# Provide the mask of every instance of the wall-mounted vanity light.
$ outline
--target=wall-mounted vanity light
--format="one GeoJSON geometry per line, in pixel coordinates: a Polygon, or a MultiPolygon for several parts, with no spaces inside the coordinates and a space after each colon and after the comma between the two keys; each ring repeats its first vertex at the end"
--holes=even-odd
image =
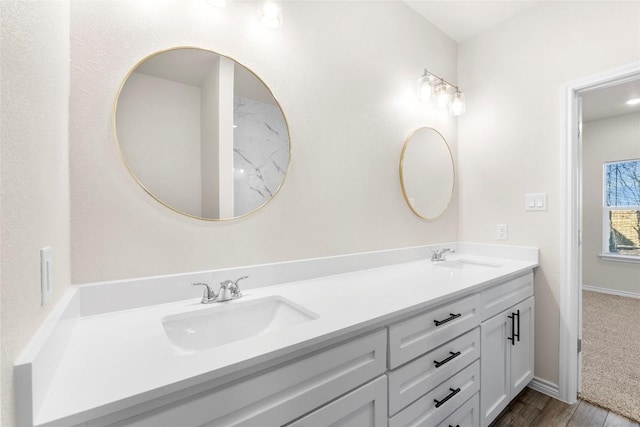
{"type": "MultiPolygon", "coordinates": [[[[258,17],[260,22],[265,26],[269,28],[277,28],[283,25],[283,15],[282,0],[261,0],[258,4],[258,17]]],[[[221,8],[225,8],[228,2],[233,0],[205,0],[210,6],[221,8]]]]}
{"type": "Polygon", "coordinates": [[[418,96],[421,101],[432,101],[438,109],[444,110],[448,109],[453,116],[458,116],[465,112],[465,103],[464,94],[460,91],[458,87],[437,76],[425,69],[423,74],[418,80],[418,96]]]}
{"type": "Polygon", "coordinates": [[[283,14],[282,5],[280,0],[262,0],[259,5],[258,13],[260,22],[265,26],[269,28],[277,28],[282,26],[283,20],[283,14]]]}

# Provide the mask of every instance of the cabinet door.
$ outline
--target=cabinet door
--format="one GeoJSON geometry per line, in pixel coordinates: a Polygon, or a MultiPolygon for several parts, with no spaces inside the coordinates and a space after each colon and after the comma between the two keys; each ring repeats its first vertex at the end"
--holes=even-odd
{"type": "Polygon", "coordinates": [[[511,371],[510,375],[511,391],[511,399],[520,393],[533,378],[534,364],[534,298],[531,297],[508,310],[510,315],[516,314],[516,320],[514,323],[517,337],[514,346],[509,341],[509,345],[511,352],[511,371]]]}
{"type": "Polygon", "coordinates": [[[479,396],[477,393],[450,416],[437,426],[440,427],[477,427],[480,425],[479,418],[479,396]]]}
{"type": "Polygon", "coordinates": [[[481,328],[481,391],[480,395],[481,407],[481,425],[485,427],[509,404],[511,393],[511,385],[509,376],[511,343],[508,339],[511,335],[511,320],[508,316],[507,310],[482,323],[481,328]]]}
{"type": "Polygon", "coordinates": [[[370,427],[382,427],[387,425],[387,383],[386,376],[381,376],[375,380],[336,400],[319,409],[288,425],[290,427],[345,427],[349,426],[370,427]]]}

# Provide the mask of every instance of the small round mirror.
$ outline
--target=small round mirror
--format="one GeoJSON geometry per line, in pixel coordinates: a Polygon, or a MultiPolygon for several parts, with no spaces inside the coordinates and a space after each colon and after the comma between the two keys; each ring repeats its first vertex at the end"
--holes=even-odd
{"type": "Polygon", "coordinates": [[[403,194],[411,210],[420,218],[430,220],[435,219],[444,213],[448,206],[452,197],[455,177],[453,159],[450,148],[443,136],[433,128],[424,127],[416,130],[407,138],[403,147],[400,163],[400,178],[403,194]]]}
{"type": "Polygon", "coordinates": [[[211,51],[197,48],[176,48],[155,53],[141,60],[126,77],[118,93],[114,114],[114,125],[117,143],[124,162],[133,176],[146,192],[168,208],[191,217],[207,220],[222,220],[238,218],[258,210],[269,202],[280,189],[288,169],[290,157],[290,141],[287,123],[280,106],[265,83],[251,71],[230,58],[211,51]]]}

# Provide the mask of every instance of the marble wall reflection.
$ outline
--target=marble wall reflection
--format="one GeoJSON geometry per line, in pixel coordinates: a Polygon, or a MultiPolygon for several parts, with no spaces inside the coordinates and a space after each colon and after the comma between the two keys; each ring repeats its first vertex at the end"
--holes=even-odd
{"type": "Polygon", "coordinates": [[[235,95],[234,100],[234,216],[241,216],[254,210],[268,201],[278,189],[284,178],[289,160],[289,138],[285,120],[278,106],[257,101],[235,95]]]}

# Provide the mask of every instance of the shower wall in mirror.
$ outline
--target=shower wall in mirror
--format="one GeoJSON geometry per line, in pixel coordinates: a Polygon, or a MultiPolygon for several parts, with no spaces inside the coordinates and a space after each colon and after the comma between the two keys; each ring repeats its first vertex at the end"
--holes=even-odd
{"type": "Polygon", "coordinates": [[[279,187],[287,170],[289,158],[289,142],[287,128],[281,112],[277,105],[262,102],[240,96],[234,96],[234,103],[234,187],[234,216],[240,216],[249,213],[269,201],[279,187]]]}

